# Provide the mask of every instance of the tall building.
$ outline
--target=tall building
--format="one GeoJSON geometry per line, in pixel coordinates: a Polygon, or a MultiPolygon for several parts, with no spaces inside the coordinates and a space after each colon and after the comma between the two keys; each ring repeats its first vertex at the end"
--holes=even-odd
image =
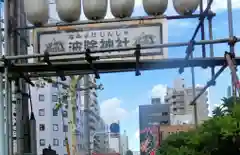
{"type": "Polygon", "coordinates": [[[151,104],[161,104],[161,98],[159,97],[155,97],[151,99],[151,104]]]}
{"type": "Polygon", "coordinates": [[[129,149],[128,138],[126,130],[124,130],[123,134],[119,135],[121,136],[114,137],[116,136],[111,136],[111,133],[109,136],[109,149],[108,153],[120,153],[122,155],[126,155],[127,150],[129,149]]]}
{"type": "Polygon", "coordinates": [[[76,113],[77,127],[75,130],[77,139],[76,144],[72,143],[72,133],[70,132],[72,128],[71,124],[72,122],[72,118],[71,114],[72,110],[69,106],[71,101],[67,97],[64,101],[62,109],[58,111],[54,110],[56,105],[59,101],[58,99],[66,90],[60,85],[50,84],[46,84],[40,87],[31,87],[31,95],[33,103],[33,111],[35,114],[36,119],[37,135],[37,150],[39,155],[43,154],[42,153],[42,149],[48,147],[50,144],[52,148],[56,150],[58,154],[66,155],[67,154],[65,146],[66,146],[65,136],[67,136],[69,141],[70,146],[74,145],[76,146],[76,150],[79,154],[83,153],[84,141],[83,123],[84,119],[83,110],[80,108],[83,106],[81,102],[80,95],[77,95],[76,100],[77,108],[76,113]]]}
{"type": "Polygon", "coordinates": [[[95,148],[94,151],[100,153],[108,153],[109,147],[109,140],[108,127],[102,118],[100,118],[98,126],[98,130],[97,130],[95,138],[98,138],[100,140],[99,147],[100,148],[95,148]]]}
{"type": "MultiPolygon", "coordinates": [[[[99,123],[100,119],[101,121],[100,112],[100,107],[97,100],[97,94],[96,89],[88,89],[81,94],[81,99],[84,105],[84,111],[85,109],[84,116],[84,134],[86,138],[84,139],[85,143],[85,147],[84,147],[86,152],[89,153],[89,149],[90,150],[98,152],[100,149],[100,140],[98,136],[96,138],[95,136],[98,129],[99,123]],[[93,143],[92,141],[93,139],[93,143]]],[[[96,84],[96,80],[94,76],[95,75],[84,75],[82,82],[81,80],[81,85],[85,88],[91,87],[91,86],[96,84]]]]}
{"type": "Polygon", "coordinates": [[[150,149],[144,150],[141,149],[141,154],[147,154],[151,153],[148,151],[153,151],[158,145],[158,136],[156,128],[167,125],[170,125],[170,108],[169,104],[153,104],[149,105],[143,105],[139,106],[139,122],[140,148],[148,148],[150,149]],[[146,141],[148,141],[149,145],[148,146],[144,146],[146,141]]]}
{"type": "Polygon", "coordinates": [[[128,138],[126,130],[124,130],[124,132],[121,136],[120,142],[121,144],[121,153],[122,155],[126,155],[127,150],[129,149],[128,138]]]}
{"type": "MultiPolygon", "coordinates": [[[[178,79],[174,81],[174,87],[172,88],[167,88],[167,92],[164,100],[165,100],[166,103],[170,104],[171,120],[172,123],[183,124],[187,122],[190,123],[194,123],[194,113],[193,106],[190,105],[190,103],[193,99],[193,91],[191,87],[186,87],[184,84],[184,79],[178,79]]],[[[198,123],[202,123],[203,121],[208,119],[208,112],[209,114],[208,107],[208,91],[207,90],[206,92],[202,94],[196,102],[197,104],[198,123]]],[[[196,87],[196,95],[199,94],[202,89],[202,87],[196,87]]]]}
{"type": "Polygon", "coordinates": [[[232,95],[232,90],[231,86],[228,86],[227,89],[227,97],[231,97],[232,95]]]}

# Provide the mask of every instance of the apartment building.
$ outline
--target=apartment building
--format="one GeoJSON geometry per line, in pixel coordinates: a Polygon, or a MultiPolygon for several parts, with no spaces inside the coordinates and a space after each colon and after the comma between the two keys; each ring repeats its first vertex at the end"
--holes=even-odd
{"type": "Polygon", "coordinates": [[[101,117],[98,123],[98,126],[97,131],[94,138],[95,138],[95,139],[100,141],[99,144],[99,148],[94,148],[94,152],[101,153],[108,153],[109,147],[109,140],[108,127],[102,118],[101,117]]]}
{"type": "MultiPolygon", "coordinates": [[[[42,153],[42,149],[51,145],[54,150],[60,155],[66,155],[67,154],[65,146],[66,146],[65,136],[67,136],[69,140],[70,146],[72,145],[72,136],[71,127],[70,123],[72,122],[72,118],[70,115],[72,111],[69,107],[70,101],[67,97],[63,104],[62,110],[58,111],[54,110],[56,105],[59,101],[59,97],[66,91],[61,85],[50,84],[46,83],[46,84],[39,87],[31,87],[31,93],[33,104],[33,111],[35,114],[36,119],[37,135],[37,150],[39,155],[43,154],[42,153]]],[[[82,154],[84,145],[83,120],[84,122],[83,112],[81,108],[77,108],[76,113],[77,127],[74,132],[76,132],[77,138],[76,147],[76,151],[82,154]]],[[[83,107],[80,96],[79,92],[76,98],[77,107],[83,107]]]]}
{"type": "MultiPolygon", "coordinates": [[[[106,140],[105,144],[101,136],[102,135],[97,134],[98,132],[104,128],[104,130],[106,130],[104,126],[105,124],[100,116],[100,108],[99,104],[97,100],[97,90],[94,88],[90,89],[88,89],[82,92],[85,92],[81,94],[81,99],[84,104],[84,108],[85,112],[84,113],[84,133],[86,138],[84,139],[85,143],[85,150],[88,154],[89,150],[89,149],[94,152],[100,152],[104,144],[106,148],[108,144],[106,140]]],[[[83,87],[85,88],[90,87],[96,84],[96,80],[94,75],[85,75],[82,81],[81,82],[83,87]]]]}
{"type": "MultiPolygon", "coordinates": [[[[167,92],[165,98],[165,103],[170,104],[171,122],[174,124],[183,124],[187,122],[188,123],[192,124],[195,122],[193,118],[194,116],[194,107],[190,105],[190,103],[193,99],[193,92],[192,87],[186,87],[184,83],[184,79],[176,79],[173,84],[173,88],[167,88],[167,92]]],[[[208,91],[206,91],[203,95],[202,94],[196,102],[197,104],[197,109],[198,123],[202,123],[204,121],[208,119],[208,115],[209,111],[208,110],[208,91]]],[[[203,87],[199,86],[195,88],[196,92],[196,94],[199,94],[203,87]]]]}

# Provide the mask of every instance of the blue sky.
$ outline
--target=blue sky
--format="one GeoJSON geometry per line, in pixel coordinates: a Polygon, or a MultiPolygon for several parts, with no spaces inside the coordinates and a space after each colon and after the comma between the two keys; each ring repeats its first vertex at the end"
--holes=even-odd
{"type": "MultiPolygon", "coordinates": [[[[172,86],[173,81],[175,78],[182,77],[185,79],[186,85],[191,86],[191,80],[190,67],[181,75],[178,74],[177,69],[159,70],[142,72],[142,76],[136,77],[133,72],[127,73],[123,73],[105,74],[101,75],[101,79],[98,81],[104,84],[105,89],[99,93],[99,100],[101,107],[101,115],[108,121],[119,119],[121,120],[121,130],[127,130],[129,137],[129,141],[130,149],[135,150],[139,150],[139,141],[135,134],[138,130],[138,106],[141,105],[150,103],[150,98],[153,93],[159,92],[162,97],[166,86],[172,86]]],[[[187,41],[191,38],[197,22],[197,19],[190,20],[186,19],[185,20],[171,21],[170,20],[168,30],[169,38],[169,42],[183,42],[187,41]]],[[[216,10],[217,14],[213,21],[213,27],[214,39],[224,37],[224,38],[228,37],[227,13],[225,7],[226,3],[215,4],[214,9],[216,10]]],[[[210,104],[212,108],[217,104],[219,104],[222,97],[226,95],[227,86],[231,84],[230,71],[227,69],[217,80],[216,86],[210,88],[210,104]]],[[[210,69],[195,68],[196,84],[205,85],[210,78],[210,69]]],[[[168,51],[169,58],[183,58],[185,55],[185,51],[186,47],[181,47],[177,48],[169,48],[168,51]]],[[[240,36],[240,30],[236,28],[240,25],[240,21],[237,19],[240,15],[240,11],[239,6],[234,5],[233,15],[234,21],[234,31],[236,36],[240,36]]],[[[214,45],[215,56],[223,56],[225,51],[230,49],[225,43],[220,45],[214,45]]],[[[141,6],[135,8],[134,16],[138,16],[145,15],[145,14],[141,6]]],[[[194,55],[200,58],[201,54],[200,47],[196,47],[194,55]]],[[[234,0],[234,4],[240,3],[240,0],[234,0]]],[[[239,44],[236,47],[236,52],[238,55],[237,49],[239,49],[239,44]]],[[[172,14],[172,10],[168,10],[167,13],[172,14]]],[[[209,53],[208,45],[206,46],[208,55],[209,53]]],[[[199,40],[200,36],[197,36],[197,40],[199,40]]],[[[216,67],[217,70],[220,67],[216,67]]]]}

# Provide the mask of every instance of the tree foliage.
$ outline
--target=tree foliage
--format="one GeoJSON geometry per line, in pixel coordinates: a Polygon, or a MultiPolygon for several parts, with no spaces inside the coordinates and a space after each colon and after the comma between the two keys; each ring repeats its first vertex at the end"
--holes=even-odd
{"type": "Polygon", "coordinates": [[[194,129],[188,132],[182,132],[170,135],[166,140],[164,140],[161,146],[157,151],[157,155],[225,155],[229,154],[234,155],[240,154],[240,102],[239,98],[235,98],[229,97],[231,98],[223,98],[223,102],[222,106],[218,109],[213,111],[214,117],[206,121],[200,126],[196,129],[194,129]]]}

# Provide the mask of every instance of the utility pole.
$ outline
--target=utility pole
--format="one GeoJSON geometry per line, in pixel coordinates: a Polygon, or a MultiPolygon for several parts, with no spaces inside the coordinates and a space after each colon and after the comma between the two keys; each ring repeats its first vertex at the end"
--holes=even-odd
{"type": "MultiPolygon", "coordinates": [[[[0,154],[6,154],[5,151],[6,150],[5,143],[5,133],[4,129],[5,123],[4,117],[5,118],[4,104],[3,93],[3,76],[1,72],[0,75],[0,154]]],[[[2,50],[3,40],[2,31],[0,34],[0,53],[1,57],[3,53],[2,50]]],[[[2,3],[1,5],[0,12],[0,17],[2,21],[2,3]]],[[[0,23],[0,28],[2,28],[2,23],[0,23]]]]}
{"type": "MultiPolygon", "coordinates": [[[[90,105],[89,101],[90,103],[89,99],[90,101],[90,90],[88,89],[84,91],[84,113],[85,123],[86,129],[85,127],[85,132],[87,139],[87,143],[88,155],[91,155],[91,140],[90,129],[89,125],[88,121],[89,123],[89,117],[90,105]]],[[[89,80],[89,75],[84,75],[83,79],[84,81],[84,87],[87,88],[89,87],[89,83],[90,79],[89,80]]]]}

